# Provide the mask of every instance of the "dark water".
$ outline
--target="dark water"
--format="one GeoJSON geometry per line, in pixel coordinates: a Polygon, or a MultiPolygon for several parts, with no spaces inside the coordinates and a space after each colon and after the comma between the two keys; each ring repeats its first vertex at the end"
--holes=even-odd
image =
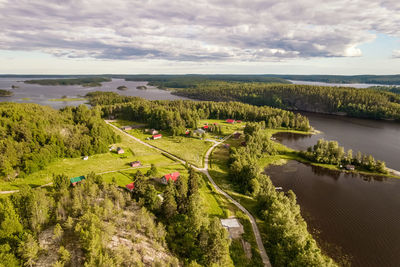
{"type": "Polygon", "coordinates": [[[45,86],[34,84],[26,84],[21,81],[28,79],[14,78],[0,78],[0,89],[9,89],[13,91],[14,95],[11,97],[0,97],[0,102],[11,101],[9,102],[30,103],[34,103],[51,106],[55,108],[60,108],[69,105],[73,106],[85,103],[87,101],[80,101],[58,102],[48,100],[50,99],[58,99],[65,95],[70,98],[78,98],[84,96],[86,93],[94,91],[111,91],[116,92],[122,95],[142,97],[151,100],[164,100],[187,99],[187,98],[176,96],[167,91],[158,89],[151,86],[147,86],[147,82],[126,81],[122,79],[114,79],[110,82],[104,82],[101,87],[83,87],[78,85],[74,86],[45,86]],[[123,91],[117,90],[116,88],[122,85],[126,86],[130,89],[123,91]],[[149,88],[146,90],[140,90],[135,88],[142,85],[145,85],[149,88]],[[12,84],[21,87],[16,89],[11,89],[12,84]]]}
{"type": "Polygon", "coordinates": [[[364,153],[373,155],[377,159],[385,161],[388,167],[395,169],[400,170],[400,123],[388,121],[381,121],[361,119],[338,116],[330,115],[324,115],[312,113],[301,113],[309,118],[311,126],[323,133],[315,135],[301,135],[286,133],[279,133],[274,136],[284,144],[297,150],[305,150],[310,146],[316,144],[319,139],[323,138],[327,140],[335,140],[346,149],[352,149],[354,154],[358,151],[364,153]]]}
{"type": "Polygon", "coordinates": [[[400,180],[387,178],[375,178],[354,174],[342,173],[304,164],[295,161],[291,161],[283,166],[270,166],[265,172],[270,176],[275,186],[282,186],[284,191],[293,190],[301,207],[302,214],[311,230],[321,232],[316,236],[322,246],[330,255],[337,256],[337,251],[331,248],[338,247],[351,257],[352,266],[400,266],[400,180]],[[326,241],[332,245],[327,246],[326,241]]]}
{"type": "Polygon", "coordinates": [[[293,84],[308,85],[323,86],[327,86],[346,87],[363,88],[367,88],[373,86],[392,86],[390,85],[384,85],[374,84],[356,83],[350,83],[352,84],[346,83],[332,83],[320,82],[306,81],[290,80],[293,84]]]}

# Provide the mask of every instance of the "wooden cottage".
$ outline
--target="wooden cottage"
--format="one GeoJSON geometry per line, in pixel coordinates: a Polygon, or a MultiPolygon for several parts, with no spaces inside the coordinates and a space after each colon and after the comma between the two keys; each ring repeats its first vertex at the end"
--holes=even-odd
{"type": "Polygon", "coordinates": [[[137,167],[141,166],[141,162],[139,161],[134,161],[130,163],[130,166],[133,167],[137,167]]]}
{"type": "Polygon", "coordinates": [[[152,136],[153,140],[160,139],[162,138],[162,134],[156,134],[158,135],[154,135],[152,136]]]}
{"type": "Polygon", "coordinates": [[[180,174],[179,172],[175,172],[173,173],[168,174],[164,175],[161,179],[161,181],[163,184],[167,184],[169,180],[172,180],[174,182],[179,178],[180,174]]]}
{"type": "Polygon", "coordinates": [[[84,176],[80,176],[78,177],[70,178],[70,183],[73,187],[74,186],[78,183],[79,183],[86,178],[84,176]]]}

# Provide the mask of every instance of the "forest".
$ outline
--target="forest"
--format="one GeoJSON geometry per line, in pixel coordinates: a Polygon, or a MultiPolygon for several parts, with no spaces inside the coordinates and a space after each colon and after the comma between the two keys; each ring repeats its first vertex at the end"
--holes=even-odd
{"type": "Polygon", "coordinates": [[[195,99],[217,101],[238,101],[254,105],[261,106],[265,105],[283,109],[304,111],[333,114],[340,114],[357,117],[377,119],[400,120],[400,95],[390,92],[380,90],[362,89],[343,87],[312,86],[308,85],[278,84],[250,83],[215,82],[198,83],[194,88],[176,89],[175,94],[195,99]]]}
{"type": "Polygon", "coordinates": [[[83,77],[81,78],[73,78],[51,79],[43,79],[27,80],[23,82],[25,83],[32,84],[36,84],[48,86],[69,85],[80,85],[84,87],[95,87],[102,86],[101,82],[107,82],[112,80],[110,78],[98,77],[83,77]]]}
{"type": "Polygon", "coordinates": [[[246,145],[238,148],[230,148],[230,170],[229,174],[231,181],[242,189],[242,193],[249,195],[257,199],[257,206],[258,216],[265,221],[264,228],[267,240],[263,240],[273,266],[336,266],[333,260],[324,255],[307,229],[307,225],[300,213],[300,208],[296,201],[296,196],[290,189],[287,193],[276,191],[269,177],[261,172],[261,168],[258,165],[258,159],[267,154],[274,155],[276,152],[272,142],[262,130],[266,127],[263,121],[260,123],[248,123],[244,129],[245,135],[246,145]]]}
{"type": "Polygon", "coordinates": [[[128,81],[148,81],[150,86],[151,85],[155,86],[161,89],[170,88],[189,88],[200,82],[211,81],[221,81],[244,82],[251,82],[274,83],[292,83],[284,79],[276,77],[268,77],[264,75],[206,75],[188,74],[186,75],[138,75],[122,76],[119,78],[124,78],[128,81]]]}
{"type": "Polygon", "coordinates": [[[0,89],[0,97],[5,97],[14,95],[13,94],[13,92],[9,90],[6,90],[0,89]]]}
{"type": "Polygon", "coordinates": [[[306,131],[310,129],[309,121],[306,117],[292,112],[266,106],[258,107],[237,102],[219,102],[185,101],[180,100],[172,101],[150,101],[140,98],[125,96],[121,96],[115,93],[107,92],[94,92],[87,94],[90,104],[95,106],[100,105],[103,113],[106,118],[113,116],[122,119],[146,123],[153,128],[171,131],[175,135],[184,134],[187,128],[197,128],[199,119],[230,119],[252,121],[264,121],[267,126],[271,128],[279,128],[281,127],[306,131]]]}
{"type": "Polygon", "coordinates": [[[61,110],[56,110],[49,107],[35,104],[0,103],[0,179],[11,180],[17,177],[22,177],[44,168],[48,164],[56,159],[68,157],[76,157],[96,154],[108,151],[108,145],[117,141],[118,137],[114,133],[105,123],[101,118],[101,111],[95,108],[89,109],[85,104],[77,107],[67,107],[61,110]]]}
{"type": "Polygon", "coordinates": [[[356,166],[355,167],[373,172],[381,173],[385,174],[387,172],[385,163],[379,160],[375,160],[372,155],[367,155],[363,154],[359,151],[353,156],[353,150],[349,149],[346,154],[343,147],[339,146],[337,141],[328,141],[321,139],[313,146],[308,148],[307,151],[302,151],[301,153],[304,157],[313,162],[330,164],[337,165],[344,165],[348,164],[356,166]]]}
{"type": "Polygon", "coordinates": [[[101,177],[91,173],[77,186],[71,187],[67,176],[63,174],[53,175],[53,187],[48,190],[25,187],[17,193],[7,198],[0,199],[0,261],[3,266],[101,266],[143,266],[144,261],[146,265],[163,266],[177,266],[182,261],[188,266],[212,265],[225,266],[229,263],[229,242],[226,232],[216,218],[212,219],[205,214],[198,190],[200,179],[199,174],[190,171],[190,179],[184,178],[177,184],[168,184],[163,194],[166,201],[161,202],[153,186],[146,184],[145,180],[138,181],[138,187],[132,194],[120,189],[114,184],[103,183],[101,177]]]}

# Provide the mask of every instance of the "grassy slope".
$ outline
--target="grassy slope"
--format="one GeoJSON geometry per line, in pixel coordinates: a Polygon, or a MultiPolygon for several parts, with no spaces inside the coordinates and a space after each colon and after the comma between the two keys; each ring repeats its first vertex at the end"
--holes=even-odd
{"type": "MultiPolygon", "coordinates": [[[[151,138],[150,134],[144,132],[144,128],[139,128],[128,131],[128,133],[150,144],[167,151],[192,164],[198,167],[202,167],[205,153],[211,147],[213,143],[208,141],[202,140],[197,137],[172,136],[168,132],[160,131],[163,136],[161,139],[153,140],[146,140],[146,138],[151,138]]],[[[222,136],[216,134],[210,133],[206,139],[216,139],[240,129],[245,124],[239,124],[231,125],[222,120],[201,120],[199,126],[201,126],[207,123],[211,124],[216,123],[222,126],[222,136]]],[[[123,121],[117,121],[117,122],[112,123],[118,127],[126,125],[135,125],[135,122],[123,121]]]]}
{"type": "Polygon", "coordinates": [[[175,164],[175,162],[159,153],[145,146],[140,144],[129,138],[121,134],[122,142],[114,146],[121,146],[127,152],[122,156],[110,152],[103,154],[92,155],[86,162],[80,158],[70,158],[58,160],[50,164],[44,169],[34,173],[25,178],[19,178],[10,182],[0,181],[0,191],[15,190],[19,189],[20,186],[26,184],[34,187],[51,182],[53,174],[66,173],[69,177],[73,177],[87,174],[91,172],[100,173],[130,168],[128,163],[135,160],[141,161],[143,166],[148,166],[153,163],[157,166],[164,166],[172,164],[175,164]]]}

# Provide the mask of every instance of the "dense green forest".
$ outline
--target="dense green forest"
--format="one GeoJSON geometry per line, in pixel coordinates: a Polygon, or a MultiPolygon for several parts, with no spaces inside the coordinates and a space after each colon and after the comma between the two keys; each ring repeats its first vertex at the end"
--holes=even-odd
{"type": "Polygon", "coordinates": [[[12,96],[13,94],[13,92],[9,90],[6,90],[0,89],[0,97],[12,96]]]}
{"type": "Polygon", "coordinates": [[[295,195],[290,189],[286,194],[283,192],[277,192],[269,177],[261,173],[261,169],[258,166],[258,161],[263,155],[268,154],[272,155],[276,153],[274,146],[266,134],[262,131],[265,127],[265,122],[259,123],[248,123],[244,129],[245,135],[246,145],[238,148],[231,148],[230,153],[230,178],[232,182],[242,189],[242,192],[257,198],[257,208],[259,215],[265,222],[264,226],[267,240],[263,240],[273,266],[335,266],[334,262],[322,253],[317,244],[307,229],[307,225],[300,213],[300,208],[297,204],[295,195]]]}
{"type": "Polygon", "coordinates": [[[352,75],[348,76],[342,75],[264,75],[270,77],[276,77],[284,79],[292,80],[307,81],[319,82],[332,83],[361,83],[378,84],[382,84],[393,85],[400,84],[400,75],[352,75]]]}
{"type": "MultiPolygon", "coordinates": [[[[148,81],[150,85],[156,86],[160,88],[187,88],[192,87],[196,84],[200,82],[209,81],[222,81],[245,82],[252,82],[275,83],[291,83],[285,79],[274,77],[267,77],[264,75],[201,75],[189,74],[187,75],[130,75],[129,77],[125,77],[125,80],[130,81],[148,81]]],[[[123,78],[124,76],[120,77],[123,78]]]]}
{"type": "Polygon", "coordinates": [[[379,160],[375,160],[371,155],[367,155],[363,154],[359,151],[353,156],[353,150],[349,149],[346,154],[343,147],[339,146],[337,141],[328,141],[321,139],[313,146],[308,148],[307,151],[303,151],[302,154],[304,157],[314,162],[321,163],[331,164],[336,165],[343,165],[350,164],[355,166],[355,167],[374,172],[383,173],[387,173],[385,163],[379,160]]]}
{"type": "Polygon", "coordinates": [[[67,107],[61,110],[56,110],[49,107],[35,104],[0,103],[0,177],[3,179],[11,180],[17,177],[23,177],[28,174],[44,168],[49,163],[57,158],[70,157],[75,157],[100,153],[108,152],[108,145],[117,141],[117,137],[101,118],[100,110],[95,108],[91,109],[84,105],[77,107],[67,107]]]}
{"type": "Polygon", "coordinates": [[[313,112],[334,114],[339,113],[343,113],[350,116],[377,119],[391,119],[400,120],[400,95],[394,93],[369,89],[361,89],[342,87],[311,86],[307,85],[277,84],[249,83],[212,82],[198,83],[194,88],[177,89],[175,94],[191,98],[203,100],[222,101],[238,101],[259,106],[266,105],[283,109],[307,111],[313,112]]]}
{"type": "Polygon", "coordinates": [[[386,91],[398,94],[400,94],[400,86],[372,86],[367,89],[379,90],[386,91]]]}
{"type": "Polygon", "coordinates": [[[87,94],[90,104],[95,105],[101,105],[103,113],[105,117],[115,116],[119,118],[129,120],[147,123],[149,126],[157,129],[168,130],[177,135],[184,134],[187,128],[197,128],[199,119],[230,119],[250,121],[264,121],[267,126],[271,128],[278,128],[282,127],[307,131],[310,129],[309,122],[307,118],[299,114],[295,114],[289,111],[273,108],[265,106],[261,107],[257,107],[237,102],[233,103],[217,102],[185,101],[150,101],[135,97],[121,96],[115,93],[107,92],[94,92],[87,94]]]}
{"type": "Polygon", "coordinates": [[[84,77],[82,78],[78,78],[56,79],[49,79],[27,80],[23,82],[25,83],[31,84],[48,85],[56,86],[59,85],[80,85],[84,87],[93,87],[102,86],[101,82],[107,82],[112,80],[110,78],[98,77],[84,77]]]}
{"type": "MultiPolygon", "coordinates": [[[[166,229],[165,225],[140,203],[135,201],[128,192],[120,189],[114,184],[107,184],[102,182],[102,178],[93,174],[86,175],[86,179],[75,187],[69,188],[69,179],[63,174],[54,176],[54,187],[48,190],[42,189],[21,188],[20,192],[0,200],[0,265],[5,267],[24,266],[142,266],[145,261],[147,265],[162,266],[178,266],[179,260],[169,251],[167,241],[171,235],[172,229],[166,229]]],[[[210,223],[206,225],[203,218],[204,224],[198,223],[202,227],[206,227],[204,239],[200,248],[207,249],[209,254],[197,254],[195,258],[207,262],[217,262],[227,253],[228,241],[221,226],[210,223]],[[216,254],[208,256],[215,248],[220,248],[216,254]],[[216,246],[215,242],[221,242],[221,247],[216,246]]],[[[179,235],[175,238],[185,238],[179,235]]],[[[176,225],[171,226],[174,230],[176,225]]]]}

